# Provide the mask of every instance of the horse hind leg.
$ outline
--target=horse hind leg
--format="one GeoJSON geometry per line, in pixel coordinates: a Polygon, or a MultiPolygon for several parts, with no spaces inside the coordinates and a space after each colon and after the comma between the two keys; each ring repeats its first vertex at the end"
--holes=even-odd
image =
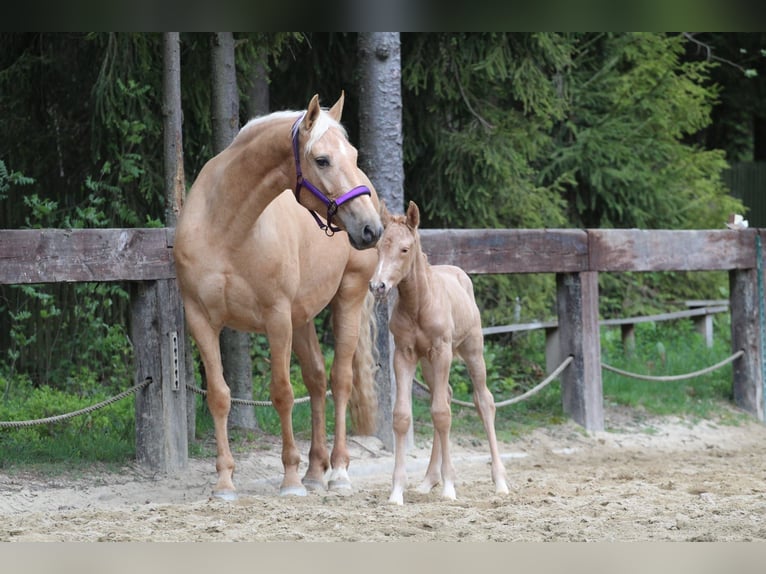
{"type": "Polygon", "coordinates": [[[496,494],[508,494],[509,490],[507,485],[505,469],[500,456],[495,427],[495,417],[496,409],[494,399],[486,384],[486,369],[482,347],[478,350],[464,355],[471,380],[474,388],[473,399],[488,438],[491,458],[491,472],[496,494]]]}
{"type": "Polygon", "coordinates": [[[320,348],[314,324],[311,320],[304,326],[293,332],[293,349],[300,365],[304,383],[310,395],[312,432],[309,454],[309,466],[302,480],[303,485],[310,491],[325,490],[324,476],[330,465],[325,426],[326,392],[327,387],[323,355],[320,348]]]}

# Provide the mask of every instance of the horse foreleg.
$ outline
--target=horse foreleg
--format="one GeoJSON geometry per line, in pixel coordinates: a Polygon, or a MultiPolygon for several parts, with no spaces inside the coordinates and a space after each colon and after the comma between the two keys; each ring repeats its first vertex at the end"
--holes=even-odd
{"type": "MultiPolygon", "coordinates": [[[[427,494],[437,485],[441,482],[441,463],[442,459],[441,448],[441,442],[435,427],[430,457],[427,469],[424,478],[416,490],[423,494],[427,494]]],[[[433,380],[433,369],[430,363],[425,359],[421,361],[421,368],[425,381],[429,386],[429,390],[433,380]]]]}
{"type": "Polygon", "coordinates": [[[334,442],[331,454],[331,473],[328,483],[330,489],[343,492],[351,489],[351,482],[348,474],[349,456],[347,444],[347,410],[353,383],[353,358],[359,335],[359,319],[360,305],[335,299],[332,306],[333,333],[335,341],[334,354],[330,380],[335,409],[335,425],[334,442]]]}
{"type": "Polygon", "coordinates": [[[488,438],[491,458],[491,472],[496,494],[508,494],[509,490],[507,485],[505,469],[500,456],[495,427],[495,419],[496,409],[494,399],[486,384],[486,369],[483,352],[479,351],[467,358],[466,363],[474,388],[473,397],[474,403],[482,421],[488,438]]]}
{"type": "Polygon", "coordinates": [[[192,304],[187,302],[185,306],[187,323],[191,335],[196,341],[205,370],[207,393],[207,404],[214,422],[214,430],[217,453],[216,461],[217,481],[213,491],[214,496],[225,499],[232,499],[236,497],[233,476],[235,465],[229,446],[227,423],[231,401],[229,388],[224,379],[221,359],[219,337],[220,329],[216,330],[208,323],[203,314],[192,304]]]}
{"type": "Polygon", "coordinates": [[[412,420],[412,404],[411,394],[412,380],[416,369],[417,361],[413,351],[397,343],[394,353],[394,368],[396,383],[396,397],[393,412],[393,427],[395,442],[394,448],[395,458],[392,482],[392,490],[388,502],[399,505],[403,505],[403,494],[407,484],[407,478],[405,460],[406,442],[407,436],[412,420]]]}
{"type": "Polygon", "coordinates": [[[443,483],[442,496],[452,500],[456,499],[455,482],[455,472],[451,461],[449,445],[449,439],[451,424],[451,409],[450,400],[451,392],[449,386],[449,373],[451,362],[451,352],[443,347],[432,360],[434,381],[430,384],[432,394],[431,409],[431,415],[435,430],[435,442],[438,438],[441,448],[441,471],[443,483]]]}
{"type": "Polygon", "coordinates": [[[305,496],[307,493],[299,478],[298,471],[300,460],[300,454],[295,442],[292,424],[292,409],[294,402],[294,398],[289,371],[292,346],[292,327],[289,320],[272,322],[267,327],[267,334],[270,347],[272,374],[270,390],[271,400],[280,418],[282,443],[282,459],[284,470],[284,475],[280,490],[280,495],[292,495],[305,496]]]}
{"type": "Polygon", "coordinates": [[[314,322],[308,322],[306,325],[293,332],[293,349],[301,367],[303,381],[310,395],[312,428],[311,443],[309,454],[309,466],[302,480],[303,485],[310,490],[324,489],[324,475],[330,465],[325,428],[326,388],[326,382],[324,360],[317,337],[314,322]]]}

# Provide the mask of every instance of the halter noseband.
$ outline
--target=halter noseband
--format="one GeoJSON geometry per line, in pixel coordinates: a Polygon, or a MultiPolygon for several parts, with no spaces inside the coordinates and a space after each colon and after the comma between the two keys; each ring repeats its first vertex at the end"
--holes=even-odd
{"type": "Polygon", "coordinates": [[[325,231],[326,235],[331,236],[342,229],[332,225],[332,219],[341,205],[361,195],[371,195],[370,189],[365,185],[358,186],[345,193],[335,200],[329,199],[316,187],[303,177],[300,163],[298,135],[300,124],[305,115],[305,111],[296,121],[293,125],[291,132],[292,144],[296,169],[296,185],[294,191],[296,200],[300,203],[299,198],[300,191],[304,187],[314,194],[314,196],[324,203],[327,208],[326,225],[321,219],[314,210],[309,210],[320,228],[325,231]]]}

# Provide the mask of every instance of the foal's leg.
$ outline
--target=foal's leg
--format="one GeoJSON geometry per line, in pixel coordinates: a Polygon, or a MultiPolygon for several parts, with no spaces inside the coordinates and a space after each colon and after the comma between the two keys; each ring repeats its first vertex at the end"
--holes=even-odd
{"type": "Polygon", "coordinates": [[[310,490],[324,489],[324,475],[330,464],[327,445],[325,424],[326,390],[326,382],[324,360],[317,337],[314,322],[310,321],[305,325],[293,331],[293,349],[300,364],[303,380],[311,399],[311,417],[312,427],[311,444],[309,452],[309,466],[302,480],[303,485],[310,490]]]}
{"type": "Polygon", "coordinates": [[[451,425],[451,407],[450,403],[451,391],[449,385],[449,373],[452,360],[452,354],[448,344],[438,350],[432,361],[434,379],[430,385],[432,393],[431,414],[436,434],[440,443],[442,459],[441,464],[441,471],[443,482],[442,496],[452,500],[456,500],[455,483],[455,472],[451,460],[449,448],[449,437],[451,425]]]}
{"type": "Polygon", "coordinates": [[[473,400],[484,426],[489,442],[491,458],[491,472],[496,494],[505,494],[509,492],[506,480],[505,468],[500,457],[495,428],[495,415],[496,409],[494,399],[486,384],[486,368],[483,353],[483,339],[480,332],[477,337],[465,341],[461,349],[461,354],[464,358],[473,386],[473,400]]]}
{"type": "Polygon", "coordinates": [[[294,439],[292,424],[292,410],[294,399],[289,370],[292,345],[292,327],[288,306],[287,313],[278,313],[269,317],[266,330],[270,348],[272,373],[270,391],[271,401],[279,416],[281,425],[282,447],[282,460],[284,468],[284,475],[280,490],[280,495],[294,495],[303,496],[307,495],[305,487],[301,483],[298,473],[300,455],[294,439]]]}
{"type": "MultiPolygon", "coordinates": [[[[428,466],[424,477],[417,489],[418,492],[425,494],[429,493],[433,488],[441,482],[441,466],[442,460],[441,445],[436,428],[434,426],[434,433],[431,452],[428,466]]],[[[420,363],[424,379],[430,389],[434,380],[433,367],[424,357],[420,363]]],[[[451,396],[451,388],[450,390],[450,398],[451,396]]]]}
{"type": "Polygon", "coordinates": [[[393,429],[395,437],[395,459],[392,490],[388,501],[394,504],[403,505],[403,495],[407,482],[405,455],[407,434],[412,421],[411,387],[417,364],[417,358],[412,349],[407,350],[407,346],[396,342],[393,363],[396,382],[396,398],[393,413],[393,429]]]}
{"type": "Polygon", "coordinates": [[[190,333],[196,342],[205,368],[207,391],[207,404],[214,422],[214,430],[217,453],[216,468],[218,475],[217,483],[213,490],[213,496],[230,500],[236,499],[236,490],[232,480],[235,467],[234,459],[229,448],[227,423],[230,406],[230,390],[224,379],[221,359],[219,337],[220,329],[216,329],[209,324],[204,315],[193,302],[187,301],[185,305],[186,320],[190,333]]]}

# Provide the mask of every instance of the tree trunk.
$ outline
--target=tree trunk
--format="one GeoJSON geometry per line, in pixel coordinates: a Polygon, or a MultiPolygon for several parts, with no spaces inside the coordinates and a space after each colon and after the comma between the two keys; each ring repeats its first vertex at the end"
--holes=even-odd
{"type": "MultiPolygon", "coordinates": [[[[239,98],[237,84],[233,34],[229,32],[214,33],[212,45],[212,69],[213,79],[212,102],[212,120],[214,153],[219,153],[228,146],[237,134],[239,129],[239,98]]],[[[250,356],[250,335],[224,327],[220,339],[224,376],[231,390],[231,398],[252,399],[252,362],[250,356]]],[[[248,429],[257,429],[257,423],[253,407],[233,404],[229,416],[229,426],[248,429]]]]}
{"type": "Polygon", "coordinates": [[[253,73],[247,91],[248,97],[247,108],[247,113],[249,118],[260,116],[269,113],[270,108],[268,75],[268,71],[263,61],[258,61],[254,66],[253,73]]]}
{"type": "Polygon", "coordinates": [[[180,40],[178,32],[168,32],[163,34],[164,58],[163,93],[164,139],[165,210],[165,222],[167,227],[175,227],[177,217],[183,204],[185,189],[182,136],[181,78],[180,71],[180,40]]]}
{"type": "MultiPolygon", "coordinates": [[[[164,66],[163,81],[163,112],[165,207],[165,226],[175,228],[178,215],[183,205],[185,194],[185,174],[184,170],[182,129],[183,117],[181,101],[180,44],[180,34],[176,32],[163,33],[164,66]]],[[[192,345],[188,335],[184,334],[184,385],[194,385],[194,375],[192,353],[192,345]]],[[[190,392],[186,394],[186,400],[188,441],[194,440],[196,421],[196,399],[194,394],[190,392]]]]}
{"type": "MultiPolygon", "coordinates": [[[[398,33],[360,33],[358,39],[360,78],[359,86],[360,152],[360,167],[367,173],[378,194],[392,213],[403,213],[404,203],[403,186],[404,182],[403,157],[400,38],[398,33]]],[[[393,372],[393,341],[388,328],[388,320],[390,316],[390,302],[377,302],[376,307],[376,317],[378,325],[378,338],[376,342],[379,359],[376,381],[378,389],[379,414],[376,434],[388,448],[393,450],[392,418],[396,387],[393,372]]],[[[414,442],[411,426],[407,441],[411,446],[414,442]]]]}

